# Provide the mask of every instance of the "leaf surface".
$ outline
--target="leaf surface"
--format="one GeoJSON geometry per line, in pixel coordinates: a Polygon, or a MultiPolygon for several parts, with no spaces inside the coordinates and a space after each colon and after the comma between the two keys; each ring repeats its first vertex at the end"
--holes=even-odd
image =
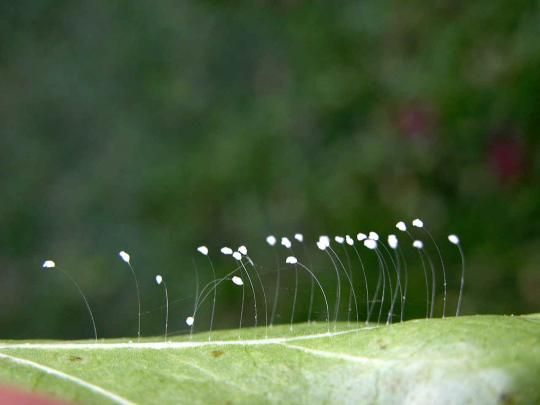
{"type": "Polygon", "coordinates": [[[28,390],[51,394],[65,400],[86,403],[331,403],[532,403],[540,403],[540,314],[523,316],[467,316],[456,318],[417,320],[386,326],[355,327],[340,323],[329,335],[325,324],[298,324],[291,333],[288,325],[269,328],[267,338],[265,328],[222,331],[207,334],[173,338],[166,342],[147,338],[136,344],[119,339],[82,342],[0,342],[0,383],[18,386],[28,390]]]}

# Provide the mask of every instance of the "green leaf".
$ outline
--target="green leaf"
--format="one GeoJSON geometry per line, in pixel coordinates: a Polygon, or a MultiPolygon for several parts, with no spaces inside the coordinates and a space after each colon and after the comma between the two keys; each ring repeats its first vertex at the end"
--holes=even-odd
{"type": "Polygon", "coordinates": [[[63,399],[86,403],[344,403],[539,403],[540,397],[540,314],[522,316],[467,316],[455,318],[410,321],[399,324],[363,327],[340,325],[328,335],[326,324],[294,324],[294,332],[289,331],[289,326],[273,326],[265,337],[265,328],[220,331],[210,334],[199,334],[189,337],[178,337],[166,342],[155,339],[145,339],[138,343],[130,343],[118,339],[93,342],[0,342],[0,381],[27,389],[55,395],[63,399]]]}

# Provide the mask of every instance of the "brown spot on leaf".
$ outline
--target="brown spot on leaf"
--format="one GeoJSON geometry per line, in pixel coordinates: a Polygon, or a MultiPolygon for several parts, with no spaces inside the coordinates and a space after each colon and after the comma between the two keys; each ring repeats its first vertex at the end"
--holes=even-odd
{"type": "Polygon", "coordinates": [[[79,362],[83,360],[82,357],[72,355],[72,356],[69,357],[69,361],[74,362],[79,362]]]}
{"type": "Polygon", "coordinates": [[[224,353],[223,351],[219,350],[213,350],[215,351],[211,351],[210,354],[215,358],[217,358],[223,355],[224,353]]]}

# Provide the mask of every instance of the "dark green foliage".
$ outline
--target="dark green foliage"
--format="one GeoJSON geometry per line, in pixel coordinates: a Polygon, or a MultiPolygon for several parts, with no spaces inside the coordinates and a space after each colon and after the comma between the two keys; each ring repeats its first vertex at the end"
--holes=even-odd
{"type": "MultiPolygon", "coordinates": [[[[375,229],[384,234],[393,231],[394,221],[421,216],[442,245],[452,277],[449,288],[455,300],[459,261],[455,251],[446,246],[446,233],[460,233],[469,262],[464,309],[465,313],[520,313],[539,309],[540,218],[539,175],[540,12],[537,1],[440,1],[435,3],[378,1],[310,2],[295,1],[231,3],[190,1],[80,2],[38,1],[3,2],[0,6],[0,331],[1,337],[89,337],[86,311],[75,292],[61,278],[38,271],[43,259],[52,258],[75,276],[93,304],[101,336],[135,335],[136,303],[130,276],[115,254],[123,248],[130,252],[142,283],[143,309],[158,309],[143,318],[143,334],[161,332],[161,292],[151,284],[155,273],[165,274],[173,298],[182,298],[171,311],[171,328],[179,330],[192,305],[194,281],[191,259],[197,245],[204,243],[214,250],[223,245],[260,244],[269,232],[281,235],[303,230],[310,241],[320,233],[353,233],[375,229]]],[[[236,290],[220,292],[222,328],[237,322],[236,290]]],[[[422,316],[422,280],[412,285],[409,317],[422,316]]],[[[255,259],[270,271],[275,259],[260,248],[255,259]]],[[[210,273],[205,262],[197,262],[204,283],[210,273]]],[[[219,275],[230,270],[223,262],[217,263],[219,275]]],[[[288,322],[288,307],[284,308],[282,322],[288,322]]]]}

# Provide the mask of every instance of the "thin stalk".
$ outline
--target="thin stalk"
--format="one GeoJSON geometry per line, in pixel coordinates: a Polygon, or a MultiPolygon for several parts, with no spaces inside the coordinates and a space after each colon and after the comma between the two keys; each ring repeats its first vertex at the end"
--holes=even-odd
{"type": "Polygon", "coordinates": [[[353,244],[353,248],[360,262],[363,275],[364,279],[365,288],[366,296],[366,325],[368,324],[369,304],[369,290],[367,278],[365,270],[364,264],[358,251],[356,247],[353,244]]]}
{"type": "Polygon", "coordinates": [[[57,267],[73,284],[75,286],[83,300],[90,316],[93,328],[94,334],[94,339],[97,344],[97,331],[94,317],[92,311],[88,302],[82,290],[78,284],[71,275],[62,269],[57,267]]]}

